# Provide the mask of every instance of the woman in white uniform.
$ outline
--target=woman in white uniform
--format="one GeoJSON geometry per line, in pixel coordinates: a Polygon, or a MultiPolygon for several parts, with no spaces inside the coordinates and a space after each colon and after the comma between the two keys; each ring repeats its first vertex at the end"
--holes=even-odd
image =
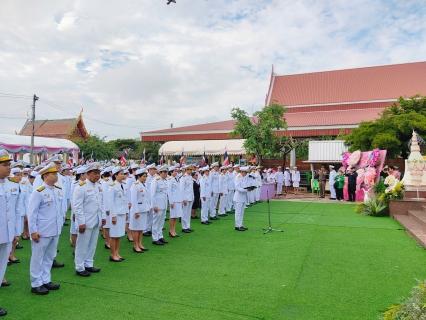
{"type": "Polygon", "coordinates": [[[131,207],[130,211],[129,220],[129,227],[132,233],[134,246],[133,247],[133,251],[137,253],[142,253],[149,250],[142,245],[143,231],[146,227],[147,221],[147,216],[149,215],[151,206],[150,201],[150,195],[147,183],[146,184],[147,176],[147,171],[144,169],[138,169],[135,174],[136,182],[132,183],[130,190],[131,207]]]}
{"type": "Polygon", "coordinates": [[[177,218],[181,218],[183,211],[183,206],[182,204],[183,200],[183,196],[181,188],[179,183],[177,179],[178,170],[175,169],[172,165],[169,169],[169,177],[167,182],[168,188],[167,187],[168,193],[168,197],[170,205],[170,218],[169,223],[170,225],[169,236],[175,238],[179,237],[175,230],[177,218]]]}
{"type": "Polygon", "coordinates": [[[294,167],[294,170],[291,176],[291,180],[293,181],[293,186],[295,193],[296,196],[298,193],[300,181],[300,173],[297,169],[297,167],[294,167]]]}
{"type": "Polygon", "coordinates": [[[113,173],[112,177],[113,183],[111,183],[108,189],[109,207],[111,219],[110,234],[110,244],[111,252],[110,261],[117,262],[121,262],[125,259],[119,255],[120,239],[125,233],[125,224],[128,217],[129,204],[127,198],[127,189],[125,183],[125,176],[121,167],[115,167],[112,172],[113,173]]]}
{"type": "Polygon", "coordinates": [[[86,169],[84,166],[77,169],[77,173],[75,177],[75,181],[72,183],[70,192],[71,206],[71,224],[70,229],[71,243],[73,248],[75,249],[77,237],[77,229],[75,225],[75,216],[73,213],[73,205],[72,201],[73,197],[73,193],[77,185],[82,182],[86,180],[87,176],[86,169]]]}

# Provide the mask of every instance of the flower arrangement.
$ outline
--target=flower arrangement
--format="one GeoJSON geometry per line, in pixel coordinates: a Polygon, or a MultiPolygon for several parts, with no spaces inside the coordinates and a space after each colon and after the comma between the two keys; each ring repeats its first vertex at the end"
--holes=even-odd
{"type": "Polygon", "coordinates": [[[358,150],[354,152],[349,156],[348,163],[349,165],[354,166],[359,162],[361,154],[361,152],[362,151],[358,150]]]}
{"type": "Polygon", "coordinates": [[[385,179],[384,184],[387,185],[385,192],[387,193],[391,191],[392,191],[393,188],[396,182],[396,180],[394,176],[390,175],[385,179]]]}
{"type": "Polygon", "coordinates": [[[348,161],[351,154],[350,152],[345,152],[343,155],[342,160],[342,164],[344,167],[348,166],[348,161]]]}
{"type": "Polygon", "coordinates": [[[361,156],[360,164],[359,162],[359,167],[360,167],[364,168],[368,166],[369,155],[367,154],[363,156],[361,156]]]}
{"type": "Polygon", "coordinates": [[[360,168],[356,171],[358,174],[356,181],[356,190],[359,190],[361,185],[364,180],[365,169],[364,168],[360,168]]]}
{"type": "Polygon", "coordinates": [[[368,159],[368,165],[371,167],[373,167],[379,162],[380,158],[380,150],[378,149],[373,149],[368,159]]]}
{"type": "Polygon", "coordinates": [[[376,173],[377,175],[376,170],[374,167],[371,167],[365,171],[364,178],[364,182],[367,186],[369,188],[375,183],[376,173]]]}

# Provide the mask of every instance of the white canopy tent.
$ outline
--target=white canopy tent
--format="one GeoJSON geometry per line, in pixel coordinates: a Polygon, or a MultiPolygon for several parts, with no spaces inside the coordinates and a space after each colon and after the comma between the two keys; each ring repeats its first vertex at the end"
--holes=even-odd
{"type": "Polygon", "coordinates": [[[165,143],[160,147],[159,152],[160,155],[163,154],[166,156],[181,155],[183,150],[184,155],[187,156],[203,155],[204,151],[206,155],[223,155],[226,149],[228,155],[246,155],[247,153],[243,146],[245,139],[234,139],[230,140],[203,140],[181,141],[170,141],[165,143]]]}
{"type": "MultiPolygon", "coordinates": [[[[64,139],[49,138],[39,137],[34,137],[34,153],[43,153],[41,152],[57,153],[62,152],[66,153],[70,153],[75,151],[79,152],[79,147],[71,141],[64,139]]],[[[7,134],[0,134],[0,148],[5,149],[9,152],[14,153],[29,153],[31,148],[31,137],[27,136],[7,134]]]]}

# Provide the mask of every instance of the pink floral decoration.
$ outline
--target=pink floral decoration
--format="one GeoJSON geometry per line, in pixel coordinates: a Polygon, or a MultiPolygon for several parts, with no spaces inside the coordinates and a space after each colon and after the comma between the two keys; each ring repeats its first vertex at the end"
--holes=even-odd
{"type": "Polygon", "coordinates": [[[363,156],[362,155],[361,160],[359,166],[360,167],[364,168],[367,167],[369,158],[368,154],[367,154],[363,156]]]}
{"type": "Polygon", "coordinates": [[[360,187],[362,183],[364,180],[364,176],[365,170],[362,168],[361,168],[356,171],[358,174],[356,182],[357,183],[356,186],[356,190],[360,190],[360,187]]]}
{"type": "Polygon", "coordinates": [[[370,167],[364,174],[364,182],[367,186],[369,188],[373,185],[375,184],[375,180],[376,176],[377,173],[375,168],[374,167],[370,167]]]}
{"type": "Polygon", "coordinates": [[[354,166],[359,162],[361,154],[361,152],[362,151],[358,150],[354,152],[350,155],[348,162],[349,165],[354,166]]]}
{"type": "Polygon", "coordinates": [[[348,161],[351,154],[350,152],[345,152],[342,158],[342,164],[344,167],[348,166],[348,161]]]}
{"type": "Polygon", "coordinates": [[[378,149],[374,149],[371,153],[368,160],[368,164],[370,167],[374,167],[378,162],[380,159],[380,150],[378,149]]]}

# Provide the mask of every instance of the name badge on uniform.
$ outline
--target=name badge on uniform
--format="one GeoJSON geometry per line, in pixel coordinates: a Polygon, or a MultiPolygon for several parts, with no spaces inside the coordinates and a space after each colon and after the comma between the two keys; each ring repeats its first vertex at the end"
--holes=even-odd
{"type": "Polygon", "coordinates": [[[12,188],[11,191],[12,192],[16,192],[18,190],[16,188],[12,188]]]}
{"type": "Polygon", "coordinates": [[[93,190],[92,189],[88,189],[87,192],[92,192],[93,190]]]}

